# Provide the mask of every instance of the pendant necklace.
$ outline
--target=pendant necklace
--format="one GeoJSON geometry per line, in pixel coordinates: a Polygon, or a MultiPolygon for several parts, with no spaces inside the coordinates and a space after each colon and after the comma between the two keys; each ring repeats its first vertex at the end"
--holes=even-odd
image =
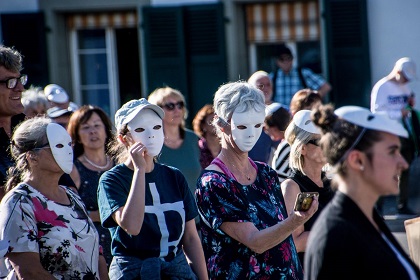
{"type": "Polygon", "coordinates": [[[101,169],[106,169],[104,168],[108,167],[109,163],[109,160],[107,156],[106,159],[106,164],[102,166],[96,164],[91,161],[84,155],[83,156],[83,157],[88,163],[96,168],[101,169]]]}

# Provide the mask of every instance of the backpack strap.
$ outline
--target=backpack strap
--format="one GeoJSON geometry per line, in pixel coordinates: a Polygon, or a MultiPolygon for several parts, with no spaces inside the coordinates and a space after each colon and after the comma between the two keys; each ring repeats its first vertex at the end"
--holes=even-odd
{"type": "Polygon", "coordinates": [[[300,81],[303,87],[303,88],[307,88],[307,84],[303,75],[302,71],[302,67],[300,65],[297,69],[299,75],[300,81]]]}
{"type": "Polygon", "coordinates": [[[274,97],[276,96],[277,89],[276,82],[278,74],[278,67],[277,67],[274,72],[273,74],[272,81],[272,101],[274,101],[274,97]]]}

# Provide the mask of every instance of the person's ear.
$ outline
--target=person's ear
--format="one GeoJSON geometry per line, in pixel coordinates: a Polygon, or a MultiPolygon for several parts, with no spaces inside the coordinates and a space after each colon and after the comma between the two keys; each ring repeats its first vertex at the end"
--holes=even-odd
{"type": "Polygon", "coordinates": [[[37,155],[32,151],[30,151],[26,153],[26,160],[29,161],[36,162],[37,160],[37,155]]]}
{"type": "Polygon", "coordinates": [[[126,137],[126,135],[118,134],[118,137],[117,138],[119,142],[125,145],[127,144],[126,137]]]}
{"type": "Polygon", "coordinates": [[[363,171],[365,167],[365,160],[364,153],[360,151],[354,150],[352,150],[349,154],[347,158],[348,164],[349,167],[356,170],[359,170],[363,171]]]}

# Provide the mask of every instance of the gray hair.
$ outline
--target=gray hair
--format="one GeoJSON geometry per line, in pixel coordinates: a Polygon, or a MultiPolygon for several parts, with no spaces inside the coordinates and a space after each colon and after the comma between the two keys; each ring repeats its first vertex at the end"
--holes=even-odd
{"type": "Polygon", "coordinates": [[[25,108],[25,111],[30,108],[35,108],[40,105],[42,105],[45,110],[48,108],[48,101],[41,87],[36,87],[32,85],[28,89],[23,92],[22,93],[22,103],[25,108]]]}
{"type": "Polygon", "coordinates": [[[19,72],[23,69],[22,64],[23,57],[22,56],[19,52],[12,47],[8,47],[3,45],[0,45],[0,66],[2,66],[6,69],[12,72],[19,72]]]}
{"type": "Polygon", "coordinates": [[[26,154],[36,148],[40,147],[47,142],[46,130],[47,126],[52,121],[48,118],[44,117],[35,117],[24,121],[17,127],[13,134],[11,148],[11,153],[16,165],[9,168],[7,181],[5,189],[7,193],[30,174],[30,167],[26,158],[26,154]]]}
{"type": "Polygon", "coordinates": [[[256,84],[256,81],[263,77],[268,77],[271,84],[271,80],[269,74],[267,72],[260,70],[255,72],[249,77],[248,82],[248,83],[254,86],[254,87],[258,86],[256,84]]]}
{"type": "Polygon", "coordinates": [[[263,93],[255,87],[244,81],[240,81],[236,82],[230,82],[219,87],[215,94],[213,106],[214,106],[215,114],[219,117],[214,119],[214,125],[219,133],[220,127],[226,125],[230,120],[235,110],[239,113],[247,111],[251,108],[258,112],[265,111],[265,103],[263,93]]]}

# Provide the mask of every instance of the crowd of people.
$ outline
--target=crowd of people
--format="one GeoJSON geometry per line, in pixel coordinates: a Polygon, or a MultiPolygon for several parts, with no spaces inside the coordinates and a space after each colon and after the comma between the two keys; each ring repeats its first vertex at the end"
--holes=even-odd
{"type": "Polygon", "coordinates": [[[285,46],[280,47],[276,72],[256,71],[246,81],[226,82],[216,90],[212,104],[205,104],[194,116],[190,130],[187,123],[188,105],[184,96],[179,90],[168,86],[157,88],[145,98],[130,100],[119,108],[112,120],[101,108],[88,104],[80,106],[71,101],[65,89],[56,84],[24,89],[29,77],[23,73],[22,55],[12,48],[0,44],[0,279],[309,279],[420,279],[420,271],[392,234],[380,214],[381,197],[391,195],[399,197],[399,213],[412,213],[407,204],[407,189],[410,164],[420,151],[420,116],[414,108],[414,94],[406,84],[416,78],[415,62],[409,58],[398,59],[392,72],[372,88],[371,109],[355,106],[336,108],[331,104],[324,104],[325,95],[333,88],[324,78],[308,69],[292,67],[293,53],[285,46]],[[309,199],[298,199],[303,192],[309,199]]]}

